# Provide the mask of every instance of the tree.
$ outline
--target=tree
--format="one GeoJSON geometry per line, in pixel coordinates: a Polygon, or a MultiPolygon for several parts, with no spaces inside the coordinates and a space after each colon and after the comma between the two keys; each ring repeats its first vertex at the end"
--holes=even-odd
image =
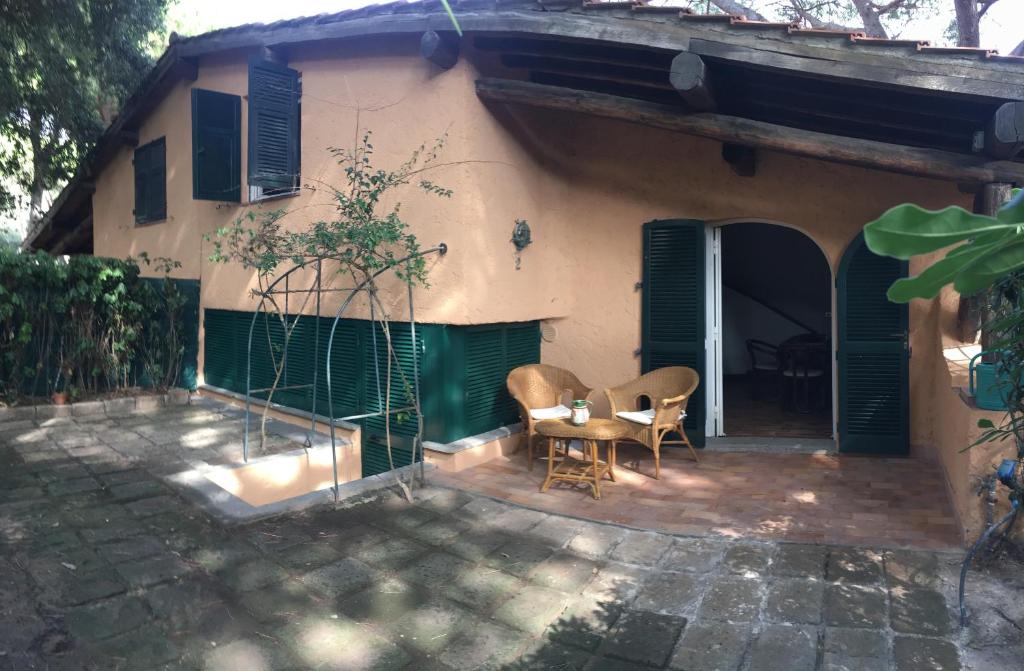
{"type": "Polygon", "coordinates": [[[980,47],[980,21],[991,7],[1000,0],[954,0],[956,16],[955,22],[958,46],[973,47],[980,47]]]}
{"type": "Polygon", "coordinates": [[[977,47],[980,42],[980,22],[986,13],[998,0],[890,0],[883,2],[872,0],[703,0],[724,12],[743,16],[752,20],[767,20],[766,13],[778,18],[795,21],[814,28],[863,30],[868,36],[886,38],[897,33],[908,21],[927,12],[937,11],[952,2],[955,13],[952,32],[956,37],[958,46],[977,47]]]}
{"type": "MultiPolygon", "coordinates": [[[[0,125],[0,174],[8,176],[29,196],[28,217],[30,225],[41,216],[44,194],[69,178],[79,160],[116,113],[118,105],[135,88],[152,63],[150,52],[155,33],[162,28],[168,0],[0,0],[0,125]]],[[[0,212],[26,206],[12,190],[0,184],[0,212]]]]}

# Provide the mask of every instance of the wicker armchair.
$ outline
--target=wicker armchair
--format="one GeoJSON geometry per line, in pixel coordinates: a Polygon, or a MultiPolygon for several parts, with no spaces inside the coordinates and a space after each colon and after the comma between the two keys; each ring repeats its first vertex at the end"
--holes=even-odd
{"type": "Polygon", "coordinates": [[[699,384],[699,375],[695,370],[685,367],[666,367],[651,372],[623,385],[604,390],[610,404],[612,414],[627,426],[628,434],[622,439],[641,443],[653,451],[655,460],[655,479],[660,478],[660,449],[662,445],[684,445],[688,447],[694,459],[699,461],[696,451],[685,434],[683,423],[687,402],[699,384]],[[639,401],[645,397],[650,400],[653,409],[639,412],[639,401]],[[664,440],[672,432],[678,433],[681,440],[664,440]]]}
{"type": "Polygon", "coordinates": [[[535,430],[536,423],[542,419],[533,419],[530,410],[549,409],[561,404],[563,395],[567,391],[571,393],[573,399],[586,399],[593,389],[586,386],[570,371],[549,365],[541,364],[531,364],[512,369],[507,378],[507,386],[511,395],[518,405],[521,419],[524,428],[520,441],[520,450],[525,440],[528,456],[528,466],[532,471],[534,441],[538,435],[535,430]]]}

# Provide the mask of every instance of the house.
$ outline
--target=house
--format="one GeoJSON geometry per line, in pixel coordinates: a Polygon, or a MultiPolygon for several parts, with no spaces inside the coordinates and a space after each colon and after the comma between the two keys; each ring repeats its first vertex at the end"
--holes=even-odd
{"type": "MultiPolygon", "coordinates": [[[[884,298],[889,283],[922,267],[873,256],[862,244],[862,226],[902,201],[992,211],[1011,185],[1024,183],[1024,163],[1015,160],[1024,139],[1010,122],[1024,104],[1024,58],[780,24],[625,2],[590,3],[472,0],[454,3],[462,37],[437,2],[397,3],[265,25],[247,25],[174,40],[27,242],[33,248],[120,257],[144,251],[181,260],[177,277],[200,282],[199,381],[207,391],[244,393],[246,334],[255,304],[253,274],[237,266],[212,264],[204,236],[248,213],[287,207],[295,224],[328,214],[323,195],[304,188],[338,171],[328,147],[350,145],[360,128],[373,130],[379,160],[401,160],[419,144],[447,133],[446,163],[433,177],[455,192],[450,202],[438,203],[410,193],[402,211],[423,243],[447,242],[449,253],[430,261],[430,287],[415,294],[424,352],[423,398],[429,457],[457,469],[514,446],[515,409],[504,390],[504,375],[515,365],[539,360],[571,369],[596,390],[620,383],[650,369],[673,364],[695,367],[703,379],[685,422],[695,443],[776,426],[780,403],[739,387],[761,340],[772,356],[817,356],[814,376],[778,381],[798,431],[833,442],[840,452],[915,456],[942,461],[963,532],[976,535],[981,513],[973,491],[994,453],[961,454],[977,418],[946,351],[974,340],[975,329],[956,294],[899,307],[884,298]],[[534,243],[517,254],[509,239],[517,219],[529,222],[534,243]]],[[[366,408],[366,310],[345,314],[344,409],[366,408]]],[[[309,391],[274,398],[280,404],[309,409],[309,391]]],[[[380,471],[379,455],[363,445],[363,473],[380,471]]],[[[321,318],[334,317],[337,298],[324,305],[321,318]]]]}

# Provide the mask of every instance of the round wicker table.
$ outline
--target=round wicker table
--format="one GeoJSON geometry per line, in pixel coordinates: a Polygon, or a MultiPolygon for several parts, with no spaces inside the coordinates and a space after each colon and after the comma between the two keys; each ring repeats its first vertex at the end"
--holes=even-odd
{"type": "Polygon", "coordinates": [[[554,419],[537,422],[536,432],[548,439],[548,464],[547,475],[539,490],[546,492],[553,482],[558,480],[588,483],[591,488],[595,499],[600,499],[600,480],[607,474],[611,481],[615,481],[614,473],[616,441],[626,435],[626,428],[619,420],[601,419],[590,419],[585,425],[577,426],[568,419],[554,419]],[[556,442],[567,442],[571,440],[581,440],[583,459],[578,459],[569,455],[567,445],[563,456],[556,456],[556,442]],[[598,456],[598,445],[600,441],[608,441],[607,461],[601,461],[598,456]]]}

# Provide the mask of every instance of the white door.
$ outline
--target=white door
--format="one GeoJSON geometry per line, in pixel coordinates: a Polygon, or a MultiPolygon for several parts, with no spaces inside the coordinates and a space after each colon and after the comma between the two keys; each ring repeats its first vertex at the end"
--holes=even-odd
{"type": "Polygon", "coordinates": [[[721,228],[708,225],[709,229],[705,238],[707,246],[706,253],[706,279],[705,284],[707,293],[706,308],[706,373],[705,377],[707,410],[705,433],[706,437],[724,436],[722,361],[723,360],[722,321],[721,228]]]}

